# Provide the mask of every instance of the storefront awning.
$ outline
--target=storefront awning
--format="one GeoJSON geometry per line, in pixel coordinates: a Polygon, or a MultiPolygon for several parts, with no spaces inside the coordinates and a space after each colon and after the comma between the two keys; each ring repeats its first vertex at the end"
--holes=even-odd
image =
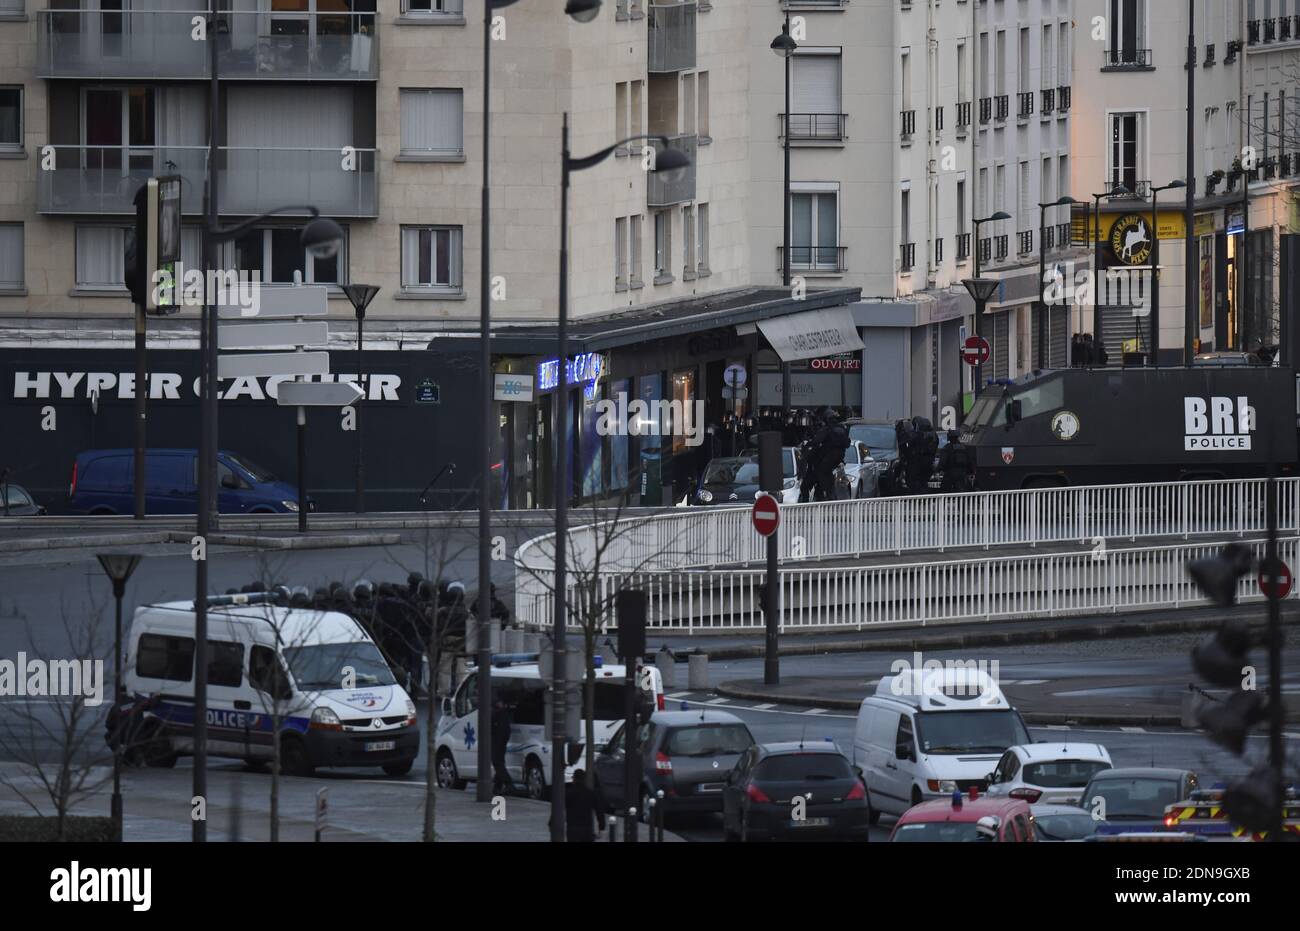
{"type": "Polygon", "coordinates": [[[848,307],[839,306],[757,321],[757,326],[782,361],[789,362],[862,350],[864,346],[848,307]]]}

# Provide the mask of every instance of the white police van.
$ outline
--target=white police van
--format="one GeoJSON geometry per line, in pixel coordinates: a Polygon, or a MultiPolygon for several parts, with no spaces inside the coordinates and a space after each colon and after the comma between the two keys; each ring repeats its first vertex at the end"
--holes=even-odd
{"type": "MultiPolygon", "coordinates": [[[[551,743],[545,735],[545,695],[549,682],[543,679],[538,663],[529,654],[522,660],[504,656],[496,657],[490,671],[494,700],[500,696],[511,710],[512,726],[506,753],[506,766],[514,782],[525,787],[530,798],[541,799],[549,793],[551,776],[551,743]]],[[[435,773],[438,785],[444,788],[460,788],[478,777],[478,735],[481,730],[477,709],[478,670],[472,665],[452,696],[443,699],[435,737],[435,773]]],[[[594,734],[597,751],[608,743],[624,720],[626,666],[606,665],[597,655],[595,673],[594,734]]],[[[663,711],[665,702],[661,675],[655,666],[642,666],[640,687],[653,694],[654,709],[663,711]]],[[[566,781],[572,781],[574,771],[582,767],[586,739],[567,743],[566,781]]]]}
{"type": "MultiPolygon", "coordinates": [[[[392,776],[407,774],[418,754],[420,741],[415,705],[397,681],[371,637],[354,618],[342,613],[276,606],[268,593],[210,597],[208,615],[207,749],[211,756],[239,758],[259,766],[272,759],[274,740],[280,741],[282,770],[295,775],[310,775],[316,767],[379,767],[392,776]]],[[[191,601],[142,606],[136,610],[128,635],[124,687],[139,711],[131,742],[150,765],[173,766],[178,755],[193,753],[195,618],[191,601]]]]}
{"type": "Polygon", "coordinates": [[[867,791],[871,823],[876,823],[881,813],[899,815],[924,800],[951,796],[955,790],[987,789],[987,776],[1007,748],[1033,742],[1018,711],[1011,706],[992,677],[982,669],[948,668],[928,670],[914,669],[881,678],[875,693],[862,700],[857,718],[851,762],[862,777],[867,791]]]}

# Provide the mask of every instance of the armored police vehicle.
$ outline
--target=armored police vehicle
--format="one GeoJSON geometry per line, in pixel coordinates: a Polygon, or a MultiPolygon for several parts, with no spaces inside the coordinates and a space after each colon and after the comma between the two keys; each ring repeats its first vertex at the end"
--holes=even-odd
{"type": "Polygon", "coordinates": [[[1145,483],[1264,476],[1270,459],[1277,461],[1279,477],[1296,473],[1297,458],[1297,413],[1300,408],[1295,371],[1286,367],[1199,365],[1187,368],[1070,369],[1045,372],[986,387],[963,423],[960,440],[975,450],[977,489],[992,490],[1078,485],[1145,483]]]}

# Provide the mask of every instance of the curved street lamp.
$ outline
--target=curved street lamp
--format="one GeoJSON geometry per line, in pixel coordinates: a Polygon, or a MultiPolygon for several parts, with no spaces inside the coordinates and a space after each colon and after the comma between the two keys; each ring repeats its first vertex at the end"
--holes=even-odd
{"type": "MultiPolygon", "coordinates": [[[[1159,290],[1159,243],[1157,207],[1158,195],[1162,191],[1187,187],[1183,180],[1176,179],[1167,185],[1152,187],[1151,240],[1151,267],[1152,271],[1149,349],[1149,364],[1158,366],[1160,301],[1159,290]]],[[[1192,299],[1188,294],[1187,299],[1192,299]]]]}
{"type": "MultiPolygon", "coordinates": [[[[783,228],[782,251],[782,286],[788,290],[791,285],[791,211],[791,159],[790,155],[791,97],[791,60],[799,45],[790,33],[790,17],[787,9],[781,33],[771,41],[770,47],[776,55],[784,60],[784,112],[782,137],[783,149],[783,228]]],[[[783,420],[789,422],[791,406],[790,373],[789,363],[783,360],[781,365],[782,377],[782,398],[783,420]]],[[[787,425],[783,421],[782,430],[787,425]]]]}
{"type": "MultiPolygon", "coordinates": [[[[1050,353],[1047,346],[1047,304],[1043,297],[1046,274],[1046,253],[1045,220],[1047,210],[1060,206],[1072,205],[1077,202],[1068,194],[1053,202],[1037,204],[1040,210],[1039,244],[1039,301],[1040,311],[1038,331],[1038,347],[1040,363],[1046,363],[1042,367],[1050,367],[1050,353]]],[[[1067,335],[1066,349],[1068,366],[1069,352],[1069,334],[1067,335]]]]}

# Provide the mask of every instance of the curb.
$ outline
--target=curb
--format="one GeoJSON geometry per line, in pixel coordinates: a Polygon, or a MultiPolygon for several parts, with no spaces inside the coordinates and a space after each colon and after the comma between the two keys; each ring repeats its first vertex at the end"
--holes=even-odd
{"type": "MultiPolygon", "coordinates": [[[[401,544],[401,533],[380,533],[322,534],[303,536],[280,537],[218,532],[208,534],[208,544],[264,549],[295,550],[391,545],[401,544]]],[[[174,543],[189,545],[194,535],[190,532],[170,530],[67,538],[41,538],[12,541],[0,541],[0,556],[49,550],[103,548],[114,548],[139,545],[174,543]]]]}
{"type": "Polygon", "coordinates": [[[66,538],[41,538],[0,541],[0,555],[15,555],[27,552],[55,549],[96,547],[113,547],[143,544],[158,544],[170,542],[175,533],[168,531],[109,534],[97,536],[66,538]]]}

